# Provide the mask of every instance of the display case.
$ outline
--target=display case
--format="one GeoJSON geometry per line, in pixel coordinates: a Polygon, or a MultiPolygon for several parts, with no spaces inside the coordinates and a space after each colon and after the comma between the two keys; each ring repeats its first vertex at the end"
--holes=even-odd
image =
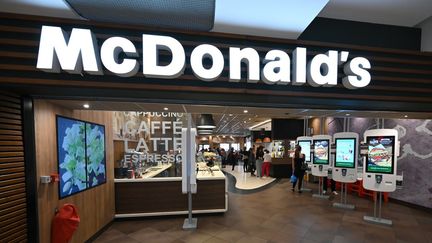
{"type": "Polygon", "coordinates": [[[272,144],[272,149],[271,154],[272,158],[280,159],[285,157],[285,141],[283,140],[274,140],[272,144]]]}
{"type": "Polygon", "coordinates": [[[289,140],[288,149],[288,157],[290,158],[294,158],[295,151],[296,141],[294,140],[289,140]]]}

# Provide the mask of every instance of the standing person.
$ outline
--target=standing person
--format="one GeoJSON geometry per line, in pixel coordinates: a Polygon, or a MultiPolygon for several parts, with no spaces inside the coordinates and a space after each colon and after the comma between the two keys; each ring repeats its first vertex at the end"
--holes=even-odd
{"type": "Polygon", "coordinates": [[[227,163],[230,164],[231,162],[232,166],[232,171],[234,171],[236,161],[235,160],[234,148],[230,148],[230,149],[227,156],[227,163]]]}
{"type": "Polygon", "coordinates": [[[256,165],[257,177],[260,178],[262,177],[262,167],[264,156],[263,146],[260,145],[257,149],[256,154],[256,165]]]}
{"type": "Polygon", "coordinates": [[[255,163],[256,163],[255,154],[255,147],[251,147],[249,150],[248,161],[248,166],[251,173],[251,176],[255,176],[255,172],[256,168],[255,163]]]}
{"type": "Polygon", "coordinates": [[[223,147],[220,152],[220,154],[222,162],[222,168],[225,168],[226,163],[226,159],[227,155],[225,150],[223,147]]]}
{"type": "Polygon", "coordinates": [[[266,149],[265,148],[264,153],[265,153],[263,157],[264,161],[262,168],[263,168],[262,170],[263,176],[269,177],[271,162],[271,156],[268,150],[266,149]]]}
{"type": "Polygon", "coordinates": [[[243,168],[244,172],[248,172],[248,157],[249,153],[246,148],[245,146],[242,151],[241,151],[243,163],[243,168]]]}
{"type": "Polygon", "coordinates": [[[296,184],[298,183],[298,192],[301,193],[302,184],[305,171],[302,168],[303,163],[305,163],[305,155],[301,153],[301,146],[297,145],[296,144],[294,157],[292,163],[292,169],[294,174],[297,178],[297,181],[293,183],[292,190],[294,193],[296,184]]]}
{"type": "MultiPolygon", "coordinates": [[[[332,181],[330,181],[331,185],[331,190],[334,195],[338,195],[338,194],[336,190],[336,183],[333,179],[329,179],[332,181]]],[[[323,194],[326,194],[327,192],[328,183],[328,179],[329,178],[325,177],[323,179],[323,194]]]]}

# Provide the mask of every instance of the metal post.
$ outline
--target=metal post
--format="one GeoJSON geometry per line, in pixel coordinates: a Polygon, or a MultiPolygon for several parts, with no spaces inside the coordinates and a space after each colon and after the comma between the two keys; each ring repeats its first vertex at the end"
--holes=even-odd
{"type": "Polygon", "coordinates": [[[328,199],[329,197],[328,195],[324,195],[323,192],[323,187],[322,189],[323,185],[323,177],[319,177],[319,183],[318,194],[313,194],[312,197],[323,199],[328,199]]]}
{"type": "Polygon", "coordinates": [[[381,219],[381,215],[382,201],[382,192],[379,192],[378,196],[379,194],[379,206],[378,211],[379,209],[378,214],[378,218],[381,219]]]}
{"type": "Polygon", "coordinates": [[[186,172],[182,172],[187,174],[187,180],[188,202],[188,218],[184,220],[183,229],[196,229],[197,227],[197,218],[192,218],[192,200],[191,179],[191,174],[195,172],[193,171],[191,167],[191,156],[194,156],[190,153],[191,149],[191,144],[192,140],[191,135],[191,129],[192,125],[191,123],[192,118],[191,114],[188,114],[187,124],[186,143],[186,153],[184,156],[185,159],[183,159],[182,163],[187,163],[186,166],[186,172]]]}

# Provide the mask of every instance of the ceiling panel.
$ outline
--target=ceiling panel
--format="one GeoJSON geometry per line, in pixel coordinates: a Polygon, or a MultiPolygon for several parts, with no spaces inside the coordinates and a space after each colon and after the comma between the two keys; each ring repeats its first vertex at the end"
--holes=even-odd
{"type": "Polygon", "coordinates": [[[403,113],[383,111],[362,111],[340,110],[324,110],[265,108],[240,107],[191,105],[165,104],[149,103],[114,102],[94,101],[89,102],[73,100],[49,100],[53,103],[68,109],[76,109],[80,110],[84,109],[83,104],[88,103],[91,110],[128,111],[163,112],[165,107],[168,108],[168,112],[185,112],[192,113],[193,120],[197,121],[200,114],[213,114],[213,118],[216,125],[215,134],[224,135],[243,135],[251,127],[272,118],[288,118],[321,117],[355,117],[376,118],[399,119],[432,119],[432,113],[403,113]],[[247,109],[248,113],[242,112],[247,109]]]}
{"type": "Polygon", "coordinates": [[[432,15],[432,0],[331,0],[324,8],[319,15],[321,17],[340,19],[364,22],[393,25],[413,27],[432,15]]]}

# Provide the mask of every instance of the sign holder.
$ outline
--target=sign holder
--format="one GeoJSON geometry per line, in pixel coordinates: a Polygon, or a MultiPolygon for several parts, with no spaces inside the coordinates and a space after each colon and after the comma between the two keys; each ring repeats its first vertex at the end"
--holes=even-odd
{"type": "MultiPolygon", "coordinates": [[[[308,168],[305,172],[305,173],[307,176],[307,180],[303,180],[302,186],[301,189],[302,192],[312,192],[312,189],[310,188],[304,187],[307,186],[309,178],[311,174],[311,169],[310,165],[311,161],[306,161],[307,165],[308,163],[308,168]]],[[[296,144],[299,145],[299,142],[302,141],[308,141],[310,144],[310,148],[312,148],[312,137],[308,136],[301,136],[303,137],[298,137],[296,140],[296,144]]],[[[309,155],[311,158],[311,154],[309,151],[309,155]]],[[[304,120],[306,120],[305,122],[308,120],[306,119],[304,120]]],[[[307,125],[304,126],[307,127],[307,125]]]]}
{"type": "Polygon", "coordinates": [[[374,192],[379,197],[374,199],[374,212],[373,216],[364,216],[363,219],[368,222],[390,226],[392,226],[392,220],[382,218],[381,214],[382,210],[382,192],[392,192],[396,190],[397,181],[402,181],[402,177],[397,175],[397,158],[399,155],[399,148],[400,148],[397,131],[393,129],[375,129],[373,130],[367,130],[364,134],[365,143],[362,145],[361,154],[364,158],[363,175],[363,187],[374,192]],[[391,151],[388,155],[392,161],[392,169],[391,173],[378,173],[374,171],[368,171],[368,159],[371,145],[367,143],[369,139],[378,140],[382,148],[382,143],[379,139],[383,141],[388,140],[387,144],[391,146],[391,151]]]}
{"type": "MultiPolygon", "coordinates": [[[[183,168],[186,168],[186,171],[182,172],[186,175],[186,178],[183,177],[182,181],[186,179],[188,199],[188,218],[184,219],[183,228],[185,230],[191,230],[197,228],[197,218],[192,218],[192,185],[193,179],[191,178],[195,170],[192,170],[192,165],[195,165],[192,160],[194,160],[194,156],[192,142],[192,134],[194,134],[191,128],[191,122],[192,118],[191,114],[188,114],[187,129],[182,135],[186,136],[182,138],[186,140],[185,149],[186,153],[183,156],[182,162],[183,164],[183,168]]],[[[196,180],[195,182],[194,187],[196,194],[196,180]]]]}
{"type": "Polygon", "coordinates": [[[352,183],[356,182],[358,177],[357,174],[358,163],[357,162],[359,151],[359,137],[357,133],[349,132],[343,132],[339,133],[335,133],[333,136],[333,143],[331,147],[332,148],[333,162],[332,172],[333,180],[341,183],[341,194],[340,203],[337,202],[333,203],[333,207],[344,209],[353,210],[355,209],[355,205],[347,203],[347,191],[348,183],[352,183]],[[346,164],[340,165],[340,158],[344,158],[346,154],[350,154],[352,156],[346,156],[349,158],[342,159],[342,162],[348,162],[352,164],[346,164]]]}
{"type": "Polygon", "coordinates": [[[319,177],[319,183],[318,194],[313,194],[312,197],[322,199],[329,199],[329,196],[324,194],[323,191],[323,179],[324,177],[328,177],[329,167],[331,156],[331,149],[330,149],[332,137],[328,135],[316,135],[312,137],[311,151],[313,151],[313,156],[311,156],[312,165],[311,172],[313,176],[319,177]],[[320,163],[316,163],[315,159],[317,151],[316,152],[315,145],[316,141],[318,141],[327,142],[327,146],[326,150],[327,156],[327,163],[322,164],[320,163]]]}

